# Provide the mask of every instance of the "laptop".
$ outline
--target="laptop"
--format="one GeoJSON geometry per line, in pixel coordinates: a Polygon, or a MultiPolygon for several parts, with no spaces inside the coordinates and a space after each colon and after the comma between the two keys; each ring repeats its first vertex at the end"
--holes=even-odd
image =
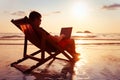
{"type": "Polygon", "coordinates": [[[72,31],[72,27],[65,27],[61,28],[60,36],[62,34],[66,35],[65,36],[64,40],[65,39],[70,39],[72,31]]]}

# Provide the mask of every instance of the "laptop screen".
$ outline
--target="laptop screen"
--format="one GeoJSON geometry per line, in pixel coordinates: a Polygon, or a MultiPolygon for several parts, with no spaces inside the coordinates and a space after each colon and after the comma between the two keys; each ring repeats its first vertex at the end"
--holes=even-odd
{"type": "Polygon", "coordinates": [[[61,30],[60,35],[63,34],[65,35],[65,39],[69,39],[71,36],[72,31],[72,27],[65,27],[61,28],[61,30]]]}

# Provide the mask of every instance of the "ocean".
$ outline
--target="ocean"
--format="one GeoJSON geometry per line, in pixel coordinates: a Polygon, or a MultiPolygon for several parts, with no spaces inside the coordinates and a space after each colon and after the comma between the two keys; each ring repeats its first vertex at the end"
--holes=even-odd
{"type": "MultiPolygon", "coordinates": [[[[71,38],[75,39],[76,49],[77,52],[81,54],[80,59],[75,65],[74,67],[75,75],[73,76],[73,80],[120,80],[120,33],[77,33],[71,36],[73,37],[71,38]]],[[[22,57],[24,40],[24,34],[20,33],[0,33],[0,60],[1,64],[0,67],[0,80],[34,80],[35,78],[34,76],[30,75],[25,75],[23,74],[19,71],[10,66],[10,62],[11,63],[17,60],[22,57]]],[[[28,43],[30,48],[29,51],[31,52],[36,49],[31,43],[28,43]]],[[[31,63],[33,62],[29,63],[27,64],[33,64],[31,63]]]]}

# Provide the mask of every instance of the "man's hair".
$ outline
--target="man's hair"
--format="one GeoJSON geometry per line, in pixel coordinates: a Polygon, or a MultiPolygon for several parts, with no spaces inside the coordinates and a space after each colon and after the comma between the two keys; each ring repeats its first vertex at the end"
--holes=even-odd
{"type": "Polygon", "coordinates": [[[41,18],[42,17],[41,14],[35,11],[31,11],[33,12],[30,12],[29,17],[29,19],[33,21],[37,18],[41,18]]]}

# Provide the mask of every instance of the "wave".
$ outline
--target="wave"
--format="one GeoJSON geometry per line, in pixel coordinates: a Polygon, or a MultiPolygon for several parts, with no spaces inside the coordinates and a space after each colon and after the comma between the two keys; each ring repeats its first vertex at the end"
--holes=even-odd
{"type": "MultiPolygon", "coordinates": [[[[82,37],[78,36],[76,37],[72,36],[71,38],[77,40],[120,40],[120,38],[98,38],[96,37],[97,38],[93,37],[95,38],[91,37],[82,37]]],[[[1,35],[0,40],[23,40],[24,38],[24,36],[22,35],[12,35],[8,36],[4,35],[6,36],[2,36],[1,35]]]]}
{"type": "MultiPolygon", "coordinates": [[[[120,45],[120,43],[77,43],[74,45],[120,45]]],[[[0,43],[0,45],[24,45],[24,43],[0,43]]],[[[34,45],[32,43],[28,43],[28,45],[34,45]]]]}
{"type": "Polygon", "coordinates": [[[0,40],[20,40],[24,39],[24,35],[21,33],[0,33],[0,40]]]}
{"type": "Polygon", "coordinates": [[[24,36],[14,35],[10,35],[12,36],[4,36],[0,37],[0,40],[20,40],[24,39],[24,36]]]}
{"type": "Polygon", "coordinates": [[[120,45],[120,43],[78,43],[75,45],[120,45]]]}
{"type": "Polygon", "coordinates": [[[82,39],[83,40],[120,40],[120,33],[113,33],[115,34],[111,33],[107,34],[103,33],[99,34],[95,33],[97,34],[93,33],[94,34],[80,34],[74,35],[71,37],[77,40],[81,39],[80,40],[82,39]]]}
{"type": "MultiPolygon", "coordinates": [[[[79,40],[79,39],[92,40],[90,39],[99,40],[120,40],[120,34],[85,34],[81,33],[83,34],[76,34],[78,35],[74,34],[72,35],[71,38],[79,40]]],[[[0,33],[0,40],[5,39],[23,39],[24,38],[24,34],[20,33],[0,33]]],[[[54,35],[55,35],[55,34],[54,33],[54,35]]]]}
{"type": "Polygon", "coordinates": [[[79,38],[73,38],[76,40],[113,40],[117,41],[120,40],[120,39],[116,39],[108,38],[83,38],[77,37],[79,38]]]}
{"type": "Polygon", "coordinates": [[[3,36],[0,38],[19,38],[24,36],[15,35],[12,35],[10,36],[3,36]]]}
{"type": "MultiPolygon", "coordinates": [[[[0,45],[24,45],[24,43],[0,43],[0,45]]],[[[30,43],[29,43],[28,45],[34,45],[30,43]]]]}
{"type": "MultiPolygon", "coordinates": [[[[79,35],[75,36],[74,34],[71,38],[76,39],[74,40],[79,42],[76,42],[76,45],[120,45],[120,35],[119,37],[120,34],[91,34],[83,35],[82,33],[82,37],[79,35]]],[[[0,45],[24,45],[23,41],[24,39],[24,34],[20,33],[0,33],[0,45]]],[[[29,45],[31,45],[30,43],[29,45]]]]}

